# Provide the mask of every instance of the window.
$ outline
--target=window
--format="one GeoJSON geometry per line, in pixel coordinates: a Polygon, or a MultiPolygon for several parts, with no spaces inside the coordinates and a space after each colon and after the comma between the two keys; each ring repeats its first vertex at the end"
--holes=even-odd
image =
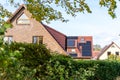
{"type": "Polygon", "coordinates": [[[111,52],[107,52],[108,57],[110,54],[111,56],[111,52]]]}
{"type": "Polygon", "coordinates": [[[67,42],[67,46],[72,47],[76,46],[75,45],[75,39],[68,39],[67,42]]]}
{"type": "Polygon", "coordinates": [[[116,55],[119,56],[119,52],[115,52],[116,55]]]}
{"type": "Polygon", "coordinates": [[[42,44],[43,42],[43,36],[33,36],[33,43],[38,44],[42,44]]]}
{"type": "Polygon", "coordinates": [[[82,48],[82,56],[92,56],[92,49],[91,44],[92,46],[91,41],[86,41],[86,43],[79,43],[79,46],[83,47],[82,48]]]}
{"type": "Polygon", "coordinates": [[[113,45],[110,47],[114,48],[116,46],[113,45]]]}
{"type": "Polygon", "coordinates": [[[77,51],[75,49],[71,49],[71,52],[75,53],[77,51]]]}
{"type": "Polygon", "coordinates": [[[4,37],[4,42],[10,44],[12,43],[13,39],[13,37],[11,36],[8,36],[4,37]]]}
{"type": "Polygon", "coordinates": [[[30,24],[30,21],[28,17],[24,14],[22,14],[18,19],[16,23],[19,24],[30,24]]]}
{"type": "Polygon", "coordinates": [[[76,56],[77,58],[77,53],[69,53],[70,56],[75,58],[76,56]]]}
{"type": "Polygon", "coordinates": [[[83,36],[80,40],[81,43],[84,43],[85,42],[85,38],[83,36]]]}

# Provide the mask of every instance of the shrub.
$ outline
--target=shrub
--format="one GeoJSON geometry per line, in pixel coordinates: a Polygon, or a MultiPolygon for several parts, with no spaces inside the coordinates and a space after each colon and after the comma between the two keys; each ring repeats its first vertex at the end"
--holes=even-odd
{"type": "Polygon", "coordinates": [[[1,72],[2,75],[5,68],[5,72],[6,74],[2,76],[1,75],[2,80],[8,78],[6,79],[13,80],[22,80],[26,79],[30,80],[37,79],[39,73],[40,75],[40,73],[44,74],[44,71],[40,72],[39,69],[42,70],[44,70],[44,66],[50,58],[51,57],[50,52],[45,46],[45,45],[30,44],[24,43],[25,44],[21,43],[13,43],[10,45],[6,44],[1,46],[1,56],[2,54],[1,58],[0,56],[1,66],[2,64],[1,68],[2,69],[1,72]],[[3,65],[4,63],[5,65],[4,67],[3,65]],[[7,78],[4,78],[5,77],[7,78]]]}
{"type": "Polygon", "coordinates": [[[113,80],[120,77],[120,62],[116,61],[108,60],[104,61],[86,60],[73,60],[71,57],[67,56],[61,55],[58,53],[52,53],[45,47],[46,46],[41,44],[39,45],[35,44],[19,43],[13,43],[10,45],[6,45],[8,44],[2,45],[1,44],[0,51],[0,80],[113,80]]]}
{"type": "Polygon", "coordinates": [[[79,61],[78,66],[80,67],[87,68],[92,67],[96,65],[95,71],[94,72],[94,76],[90,76],[88,80],[113,80],[117,77],[120,76],[120,71],[119,66],[120,68],[120,62],[114,61],[95,61],[89,60],[91,61],[86,61],[82,60],[84,61],[79,61]]]}

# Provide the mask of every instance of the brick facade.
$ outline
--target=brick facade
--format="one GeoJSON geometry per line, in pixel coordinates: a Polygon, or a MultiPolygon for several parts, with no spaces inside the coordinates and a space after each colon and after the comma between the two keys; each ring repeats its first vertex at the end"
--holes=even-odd
{"type": "Polygon", "coordinates": [[[68,54],[75,57],[76,58],[83,58],[90,59],[92,56],[93,51],[92,53],[93,48],[92,45],[93,44],[92,40],[92,36],[68,36],[68,37],[65,35],[55,30],[44,24],[39,22],[40,21],[37,21],[31,17],[32,15],[26,8],[24,5],[21,5],[19,8],[8,21],[11,23],[12,23],[13,27],[8,29],[7,30],[5,34],[5,36],[10,36],[10,41],[12,37],[13,41],[17,42],[28,43],[33,43],[33,37],[36,36],[42,36],[43,42],[47,47],[49,49],[52,51],[54,51],[58,52],[62,54],[68,55],[68,54]],[[26,20],[28,20],[27,24],[23,24],[24,22],[23,23],[19,22],[20,23],[22,24],[19,24],[18,23],[19,19],[20,20],[22,15],[26,16],[24,18],[26,17],[26,20]],[[73,40],[73,43],[70,42],[73,40]],[[71,54],[72,53],[74,54],[71,54]]]}
{"type": "Polygon", "coordinates": [[[31,15],[23,5],[14,13],[13,17],[8,20],[9,21],[12,23],[13,27],[9,29],[8,28],[5,34],[5,36],[11,36],[13,37],[13,41],[17,42],[21,42],[25,43],[24,42],[28,43],[32,43],[32,40],[33,36],[43,36],[43,44],[46,44],[47,48],[51,49],[52,51],[56,51],[62,54],[66,54],[65,49],[64,51],[63,46],[62,48],[60,44],[59,46],[59,44],[51,34],[46,29],[40,22],[35,20],[36,19],[31,18],[31,15]],[[16,23],[18,19],[22,14],[28,15],[26,16],[29,18],[30,22],[31,23],[26,25],[22,24],[18,24],[16,23]]]}

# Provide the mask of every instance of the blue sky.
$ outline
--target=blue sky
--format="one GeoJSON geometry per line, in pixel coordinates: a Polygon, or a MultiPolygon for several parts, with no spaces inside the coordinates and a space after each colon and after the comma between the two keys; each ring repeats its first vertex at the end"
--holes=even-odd
{"type": "MultiPolygon", "coordinates": [[[[120,3],[119,1],[118,8],[117,7],[116,12],[117,18],[113,19],[108,15],[107,11],[108,10],[102,7],[101,8],[98,1],[100,0],[86,0],[92,11],[91,15],[90,13],[89,15],[86,11],[83,15],[83,13],[76,14],[78,15],[76,17],[72,17],[68,15],[63,12],[64,17],[67,19],[69,19],[69,22],[65,23],[63,23],[59,21],[53,21],[49,24],[46,24],[53,28],[67,35],[68,36],[93,36],[93,43],[95,44],[99,44],[103,47],[108,44],[109,44],[113,41],[119,45],[120,47],[120,35],[119,37],[120,31],[120,3]]],[[[5,7],[11,11],[15,11],[16,10],[15,8],[11,8],[7,3],[8,0],[6,0],[6,3],[4,0],[0,0],[0,3],[3,3],[5,7]]]]}

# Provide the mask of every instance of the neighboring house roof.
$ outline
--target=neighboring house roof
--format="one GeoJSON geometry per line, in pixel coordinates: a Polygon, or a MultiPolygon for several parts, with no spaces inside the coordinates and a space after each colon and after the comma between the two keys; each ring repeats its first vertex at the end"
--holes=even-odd
{"type": "MultiPolygon", "coordinates": [[[[58,31],[57,31],[54,29],[53,29],[46,25],[41,22],[41,23],[43,26],[51,35],[63,49],[66,50],[66,39],[67,41],[66,36],[66,35],[63,34],[58,31]]],[[[15,19],[17,15],[22,15],[20,14],[26,7],[24,4],[20,6],[15,12],[12,16],[12,17],[7,20],[9,22],[13,22],[15,19]]]]}
{"type": "Polygon", "coordinates": [[[113,42],[107,46],[104,47],[101,51],[97,58],[98,60],[102,54],[107,50],[114,44],[120,49],[120,47],[115,43],[113,42]]]}
{"type": "Polygon", "coordinates": [[[100,51],[93,51],[92,57],[94,58],[95,57],[99,55],[100,51]]]}
{"type": "Polygon", "coordinates": [[[58,31],[52,28],[51,28],[48,26],[42,23],[42,24],[47,30],[54,38],[63,49],[66,50],[66,35],[65,35],[62,33],[61,33],[58,31]]]}

